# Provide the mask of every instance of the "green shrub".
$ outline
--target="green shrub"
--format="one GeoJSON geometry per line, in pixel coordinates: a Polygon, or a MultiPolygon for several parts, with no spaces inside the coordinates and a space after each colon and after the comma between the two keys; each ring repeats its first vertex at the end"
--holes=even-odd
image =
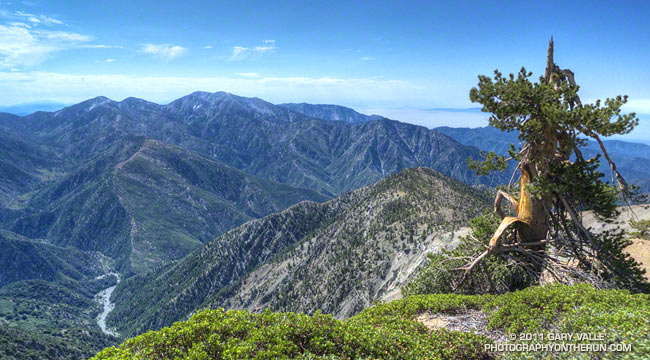
{"type": "Polygon", "coordinates": [[[312,316],[302,314],[265,312],[261,314],[253,314],[245,311],[203,310],[186,322],[180,322],[156,332],[152,331],[129,340],[117,347],[106,348],[94,360],[140,359],[478,359],[491,357],[519,359],[524,358],[544,359],[551,358],[603,358],[650,359],[650,296],[646,294],[632,294],[623,290],[598,290],[587,284],[571,286],[556,284],[544,286],[537,286],[501,295],[472,295],[436,294],[411,296],[389,303],[374,306],[349,319],[341,320],[318,313],[312,316]],[[485,354],[484,345],[492,341],[484,336],[442,329],[430,330],[414,319],[421,313],[465,313],[468,309],[481,310],[486,314],[489,330],[501,330],[507,334],[550,332],[606,334],[605,344],[631,344],[631,352],[568,354],[532,352],[485,354]]]}
{"type": "Polygon", "coordinates": [[[637,237],[646,240],[650,240],[650,220],[640,220],[636,221],[632,219],[629,222],[632,231],[628,234],[633,237],[637,237]]]}
{"type": "Polygon", "coordinates": [[[156,332],[149,332],[127,341],[119,347],[106,348],[93,359],[282,359],[286,358],[307,359],[359,359],[372,358],[395,359],[473,359],[480,355],[486,339],[479,336],[442,330],[431,333],[423,325],[408,319],[396,317],[358,317],[342,321],[335,319],[331,316],[317,313],[313,316],[291,313],[274,313],[269,311],[256,315],[245,311],[227,311],[220,309],[200,311],[186,322],[180,322],[156,332]]]}
{"type": "Polygon", "coordinates": [[[402,289],[402,294],[409,295],[440,293],[486,294],[501,294],[510,291],[525,288],[533,284],[535,280],[519,265],[519,254],[513,253],[507,258],[499,256],[485,257],[476,269],[463,278],[464,274],[463,268],[486,249],[491,236],[499,225],[499,218],[493,213],[486,210],[483,215],[474,218],[470,220],[471,235],[462,237],[459,244],[455,249],[429,255],[429,263],[421,269],[417,276],[402,289]]]}

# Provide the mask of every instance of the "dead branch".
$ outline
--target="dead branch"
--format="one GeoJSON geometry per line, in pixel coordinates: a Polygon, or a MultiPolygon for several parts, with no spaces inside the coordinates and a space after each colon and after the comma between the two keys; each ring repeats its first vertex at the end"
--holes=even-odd
{"type": "Polygon", "coordinates": [[[519,242],[511,244],[505,244],[501,246],[502,248],[517,247],[533,247],[547,244],[553,242],[553,240],[540,240],[542,241],[530,242],[519,242]]]}
{"type": "Polygon", "coordinates": [[[618,185],[621,191],[626,195],[629,193],[628,185],[617,169],[615,162],[612,161],[602,141],[598,135],[592,132],[588,135],[594,138],[598,143],[606,159],[610,165],[613,175],[616,179],[618,185]]]}
{"type": "Polygon", "coordinates": [[[499,247],[501,242],[501,238],[505,232],[510,226],[514,224],[521,223],[527,225],[530,223],[524,222],[520,217],[503,217],[502,221],[497,229],[489,241],[488,250],[489,253],[494,253],[499,247]]]}
{"type": "Polygon", "coordinates": [[[477,264],[481,262],[482,259],[488,255],[490,253],[486,250],[480,255],[474,259],[470,265],[464,268],[458,268],[454,270],[464,270],[462,277],[459,282],[458,286],[460,286],[466,279],[466,278],[472,270],[477,264]]]}
{"type": "Polygon", "coordinates": [[[558,198],[560,199],[571,218],[574,223],[587,238],[593,244],[593,240],[589,232],[582,224],[575,211],[572,206],[571,206],[563,195],[559,193],[555,193],[558,198]]]}
{"type": "Polygon", "coordinates": [[[515,176],[517,172],[520,168],[520,164],[518,164],[513,172],[508,185],[508,191],[510,191],[511,187],[512,184],[515,176]]]}
{"type": "MultiPolygon", "coordinates": [[[[494,202],[494,212],[500,216],[501,222],[489,241],[488,248],[466,266],[454,270],[462,270],[463,274],[458,286],[464,282],[470,272],[489,255],[500,254],[510,262],[518,263],[528,273],[533,276],[539,276],[539,269],[544,269],[559,282],[563,279],[587,279],[591,282],[601,281],[596,273],[590,274],[585,266],[591,267],[593,273],[596,246],[591,234],[584,226],[577,212],[561,192],[555,191],[548,205],[543,203],[544,222],[548,227],[541,226],[539,199],[533,199],[527,189],[533,177],[546,176],[551,163],[567,162],[574,165],[569,161],[572,149],[576,156],[576,163],[591,163],[595,158],[585,160],[581,151],[571,140],[580,132],[596,140],[612,170],[612,180],[623,193],[625,202],[631,196],[628,185],[617,169],[598,134],[591,129],[578,124],[570,133],[555,135],[546,129],[540,142],[526,143],[518,153],[506,160],[516,159],[522,156],[510,179],[508,190],[512,185],[518,170],[522,174],[518,180],[520,186],[520,195],[518,201],[506,192],[498,190],[494,202]],[[556,251],[578,261],[579,267],[560,261],[546,251],[546,245],[556,241],[556,251]],[[508,229],[514,226],[517,230],[517,243],[503,244],[502,238],[508,229]],[[501,207],[503,199],[508,200],[515,208],[516,216],[506,216],[501,207]],[[521,253],[530,260],[525,263],[508,253],[521,253]],[[548,239],[550,228],[555,229],[554,239],[548,239]],[[575,228],[567,221],[567,212],[575,228]],[[560,237],[564,232],[566,239],[560,237]],[[535,215],[533,219],[533,208],[535,215]]],[[[569,69],[562,69],[553,62],[553,38],[549,43],[545,77],[546,82],[558,89],[564,80],[575,89],[575,74],[569,69]]],[[[582,106],[580,98],[577,94],[565,95],[571,109],[582,106]]]]}
{"type": "Polygon", "coordinates": [[[506,217],[505,216],[501,208],[501,203],[504,198],[508,200],[515,209],[519,208],[518,207],[518,202],[509,194],[500,190],[499,190],[495,199],[494,206],[494,212],[498,214],[502,219],[506,217]]]}

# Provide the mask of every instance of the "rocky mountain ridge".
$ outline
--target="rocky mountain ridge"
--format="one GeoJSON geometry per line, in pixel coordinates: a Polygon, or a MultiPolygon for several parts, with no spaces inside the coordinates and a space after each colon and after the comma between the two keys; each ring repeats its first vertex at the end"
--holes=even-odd
{"type": "Polygon", "coordinates": [[[352,109],[343,106],[327,104],[290,103],[285,103],[278,106],[284,107],[293,111],[304,114],[311,117],[325,120],[340,121],[353,124],[377,120],[384,118],[383,116],[377,115],[368,115],[362,114],[352,109]]]}
{"type": "Polygon", "coordinates": [[[116,309],[109,315],[108,323],[124,333],[133,334],[168,325],[207,305],[248,308],[258,310],[265,307],[312,313],[317,310],[344,316],[352,315],[399,288],[422,260],[426,253],[449,245],[460,226],[488,206],[487,194],[426,168],[406,169],[373,185],[347,193],[325,203],[303,202],[281,212],[249,222],[222,235],[174,265],[125,280],[115,291],[116,309]]]}

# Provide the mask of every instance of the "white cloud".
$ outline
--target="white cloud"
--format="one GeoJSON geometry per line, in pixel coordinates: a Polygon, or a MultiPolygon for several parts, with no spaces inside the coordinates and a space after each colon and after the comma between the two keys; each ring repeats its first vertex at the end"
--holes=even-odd
{"type": "Polygon", "coordinates": [[[92,37],[74,32],[53,30],[52,27],[66,25],[63,21],[49,16],[29,13],[22,11],[16,11],[12,13],[4,12],[2,16],[14,20],[0,25],[0,69],[10,69],[30,67],[41,63],[57,52],[74,48],[111,48],[116,46],[84,44],[92,40],[92,37]]]}
{"type": "Polygon", "coordinates": [[[254,49],[255,51],[260,52],[265,52],[270,51],[276,49],[276,47],[274,46],[256,46],[254,49]]]}
{"type": "Polygon", "coordinates": [[[362,61],[368,61],[375,60],[375,58],[373,57],[363,57],[359,59],[362,61]]]}
{"type": "Polygon", "coordinates": [[[212,46],[211,45],[207,45],[202,47],[204,49],[212,49],[212,46]]]}
{"type": "Polygon", "coordinates": [[[29,21],[35,24],[56,25],[65,25],[65,23],[60,20],[50,17],[43,15],[37,15],[26,13],[21,11],[17,11],[13,14],[16,16],[25,18],[29,21]]]}
{"type": "Polygon", "coordinates": [[[28,67],[33,66],[42,62],[49,57],[52,53],[76,47],[83,43],[91,40],[91,37],[85,35],[69,32],[46,30],[38,30],[19,25],[0,25],[0,68],[28,67]]]}
{"type": "Polygon", "coordinates": [[[238,46],[234,46],[232,55],[230,59],[232,61],[241,59],[245,58],[250,50],[249,48],[238,46]]]}
{"type": "Polygon", "coordinates": [[[55,42],[77,43],[90,41],[92,38],[88,36],[76,33],[67,32],[59,31],[39,30],[35,30],[31,32],[48,41],[55,42]]]}
{"type": "Polygon", "coordinates": [[[85,45],[80,45],[77,47],[82,48],[100,49],[117,48],[123,48],[123,46],[118,45],[114,45],[94,44],[87,44],[85,45]]]}
{"type": "Polygon", "coordinates": [[[9,25],[12,26],[23,27],[28,28],[32,28],[32,26],[26,23],[20,22],[10,22],[9,25]]]}
{"type": "Polygon", "coordinates": [[[95,96],[102,95],[118,100],[131,96],[164,103],[198,90],[209,91],[225,91],[244,96],[255,96],[273,102],[304,102],[341,104],[349,106],[359,104],[407,104],[413,101],[428,103],[422,97],[431,92],[420,86],[404,81],[373,78],[290,77],[151,77],[108,74],[76,75],[46,72],[0,72],[0,93],[4,94],[1,102],[8,105],[46,99],[68,103],[79,102],[95,96]]]}
{"type": "Polygon", "coordinates": [[[48,23],[60,25],[64,25],[64,23],[62,21],[52,18],[45,17],[41,16],[41,20],[45,20],[46,23],[48,23]]]}
{"type": "Polygon", "coordinates": [[[260,54],[269,52],[278,48],[275,45],[275,40],[264,40],[263,42],[268,45],[250,47],[234,46],[232,56],[227,60],[232,61],[236,61],[243,60],[254,54],[260,54]]]}
{"type": "Polygon", "coordinates": [[[252,78],[257,78],[261,76],[258,73],[254,72],[245,72],[243,73],[236,73],[238,74],[235,74],[243,77],[252,78]]]}
{"type": "Polygon", "coordinates": [[[187,52],[186,48],[179,46],[172,46],[165,44],[146,44],[142,46],[140,51],[144,53],[150,54],[158,58],[168,61],[183,55],[187,52]]]}

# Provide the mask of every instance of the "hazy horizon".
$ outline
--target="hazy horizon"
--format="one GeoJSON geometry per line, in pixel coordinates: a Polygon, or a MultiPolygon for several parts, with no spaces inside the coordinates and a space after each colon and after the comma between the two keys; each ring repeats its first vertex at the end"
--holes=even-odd
{"type": "Polygon", "coordinates": [[[491,75],[496,68],[505,73],[515,73],[524,65],[536,79],[544,70],[548,40],[552,34],[555,40],[555,60],[560,67],[574,70],[584,103],[625,94],[631,99],[623,111],[637,113],[642,123],[629,137],[650,138],[650,72],[647,68],[647,55],[650,51],[650,28],[645,24],[650,4],[639,0],[625,3],[568,3],[564,2],[520,3],[515,1],[454,3],[415,1],[405,5],[393,2],[291,1],[276,3],[257,1],[246,3],[186,1],[157,1],[97,3],[73,0],[62,2],[21,1],[0,3],[0,105],[7,106],[38,101],[50,101],[71,104],[98,96],[120,99],[136,97],[161,104],[195,91],[225,91],[248,97],[258,97],[273,103],[300,102],[341,105],[362,111],[372,111],[398,120],[428,126],[478,126],[487,119],[476,114],[430,109],[465,109],[475,107],[468,95],[480,74],[491,75]]]}
{"type": "MultiPolygon", "coordinates": [[[[422,126],[432,129],[439,127],[446,126],[454,128],[474,128],[489,126],[487,119],[489,115],[481,112],[480,107],[468,108],[442,108],[420,109],[371,109],[348,107],[360,113],[368,115],[379,115],[390,119],[422,126]]],[[[49,101],[22,103],[9,106],[0,106],[0,112],[6,112],[12,108],[19,109],[23,108],[38,109],[28,112],[9,112],[18,115],[26,115],[35,111],[55,111],[75,104],[66,104],[49,101]]],[[[616,135],[605,139],[612,140],[622,140],[630,142],[635,142],[650,145],[650,139],[636,137],[634,132],[627,135],[616,135]]],[[[177,99],[163,102],[155,102],[161,105],[167,104],[177,99]]],[[[117,100],[112,98],[111,100],[120,102],[127,98],[117,100]]],[[[340,105],[338,104],[328,104],[331,105],[340,105]]]]}

